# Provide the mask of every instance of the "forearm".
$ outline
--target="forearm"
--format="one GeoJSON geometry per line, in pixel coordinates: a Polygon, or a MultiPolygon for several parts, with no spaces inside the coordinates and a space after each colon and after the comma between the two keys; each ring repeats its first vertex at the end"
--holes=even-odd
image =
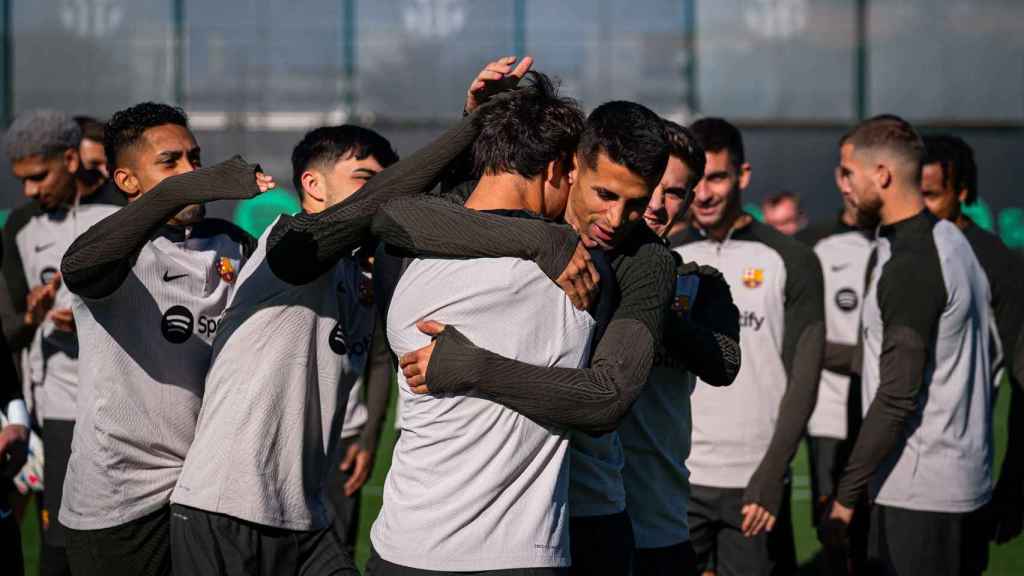
{"type": "Polygon", "coordinates": [[[87,298],[97,299],[110,295],[120,286],[128,275],[140,250],[159,228],[184,207],[224,197],[235,197],[237,187],[256,187],[254,176],[257,168],[237,157],[212,167],[168,178],[130,204],[99,222],[77,238],[65,254],[61,264],[62,280],[72,292],[87,298]]]}
{"type": "Polygon", "coordinates": [[[748,485],[744,497],[744,502],[757,502],[776,515],[782,502],[782,488],[786,473],[804,435],[804,431],[816,404],[824,344],[824,324],[815,323],[805,327],[798,340],[798,348],[790,371],[788,384],[780,405],[775,429],[766,453],[748,485]]]}
{"type": "Polygon", "coordinates": [[[824,362],[823,367],[828,370],[844,376],[859,376],[861,371],[861,363],[862,357],[860,344],[854,345],[844,344],[827,341],[825,345],[824,354],[824,362]]]}
{"type": "Polygon", "coordinates": [[[665,344],[670,353],[677,354],[689,371],[711,386],[727,386],[731,384],[738,373],[741,363],[741,355],[738,341],[726,333],[707,328],[671,315],[667,321],[667,332],[665,344]]]}
{"type": "Polygon", "coordinates": [[[591,433],[605,433],[615,429],[639,394],[647,378],[653,360],[654,338],[645,325],[637,320],[617,320],[610,323],[596,351],[590,368],[580,369],[535,366],[500,356],[476,346],[450,326],[438,338],[427,372],[427,385],[433,392],[459,394],[474,391],[510,408],[542,424],[573,429],[591,433]]]}
{"type": "Polygon", "coordinates": [[[374,218],[372,229],[373,235],[410,256],[448,258],[482,258],[511,257],[534,261],[552,280],[560,275],[571,259],[579,239],[571,227],[528,218],[507,217],[475,211],[443,199],[422,196],[396,199],[383,206],[374,218]]]}
{"type": "Polygon", "coordinates": [[[381,324],[374,330],[371,351],[364,379],[366,388],[368,417],[359,439],[360,445],[366,450],[374,452],[376,448],[385,416],[389,399],[391,386],[390,382],[391,368],[391,363],[385,343],[383,332],[387,328],[381,324]]]}
{"type": "Polygon", "coordinates": [[[271,232],[268,241],[268,263],[276,276],[294,285],[306,284],[333,267],[342,256],[349,253],[369,237],[373,219],[379,208],[393,198],[427,192],[436,185],[449,163],[472,144],[479,132],[475,115],[470,115],[419,151],[389,167],[366,183],[363,187],[344,201],[317,214],[302,213],[292,218],[282,218],[271,232]]]}
{"type": "Polygon", "coordinates": [[[885,459],[903,443],[907,423],[917,408],[919,391],[928,352],[922,338],[908,329],[897,327],[890,330],[900,333],[894,339],[902,339],[903,343],[884,342],[880,364],[881,380],[877,394],[866,415],[847,464],[838,484],[836,498],[840,504],[852,508],[863,494],[870,478],[885,459]]]}

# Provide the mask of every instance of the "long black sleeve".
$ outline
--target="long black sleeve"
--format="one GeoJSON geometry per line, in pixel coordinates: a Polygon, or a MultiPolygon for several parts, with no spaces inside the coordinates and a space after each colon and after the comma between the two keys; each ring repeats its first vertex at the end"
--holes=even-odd
{"type": "Polygon", "coordinates": [[[677,270],[678,278],[693,274],[699,278],[699,286],[696,297],[689,307],[689,318],[684,317],[679,310],[667,315],[665,346],[670,354],[677,355],[691,373],[712,386],[727,386],[732,383],[741,366],[739,312],[733,301],[728,283],[717,269],[709,266],[698,266],[694,263],[684,263],[677,270]]]}
{"type": "Polygon", "coordinates": [[[861,371],[862,353],[861,343],[851,345],[827,341],[824,350],[824,357],[823,368],[841,375],[848,376],[859,376],[861,371]]]}
{"type": "Polygon", "coordinates": [[[372,229],[374,236],[403,253],[417,257],[462,258],[513,257],[534,261],[549,278],[556,279],[567,266],[572,257],[579,239],[571,227],[531,218],[509,217],[471,210],[445,199],[427,196],[397,198],[384,205],[373,220],[372,229]]]}
{"type": "MultiPolygon", "coordinates": [[[[412,155],[394,164],[375,176],[350,197],[320,213],[281,217],[269,236],[267,259],[273,273],[283,280],[295,285],[302,285],[312,281],[334,266],[341,257],[349,253],[369,238],[374,217],[380,206],[397,197],[426,193],[438,183],[450,163],[472,144],[480,132],[475,112],[463,119],[432,142],[412,155]]],[[[432,222],[420,219],[412,222],[412,226],[429,227],[436,225],[432,222]]]]}
{"type": "Polygon", "coordinates": [[[917,408],[921,394],[928,354],[928,343],[937,326],[946,301],[945,289],[940,271],[923,276],[919,264],[908,258],[898,260],[895,256],[885,266],[878,283],[877,298],[884,328],[878,362],[880,373],[877,393],[867,412],[845,469],[838,483],[836,499],[842,505],[852,508],[864,492],[871,476],[882,462],[898,447],[905,437],[907,423],[917,408]]]}
{"type": "Polygon", "coordinates": [[[364,378],[368,416],[359,438],[359,444],[364,450],[375,452],[379,439],[381,430],[386,414],[391,388],[391,362],[384,334],[386,327],[383,323],[378,323],[373,334],[370,354],[368,358],[364,378]]]}
{"type": "Polygon", "coordinates": [[[130,204],[104,219],[79,236],[65,254],[61,266],[63,281],[72,292],[86,298],[97,299],[110,295],[119,288],[129,274],[141,249],[169,219],[187,205],[222,199],[246,199],[259,193],[254,176],[260,167],[246,163],[241,157],[236,156],[230,160],[208,168],[168,178],[130,204]]]}
{"type": "Polygon", "coordinates": [[[744,501],[758,503],[776,516],[783,501],[785,477],[790,463],[796,452],[816,403],[825,345],[824,300],[824,282],[819,260],[809,248],[801,247],[784,252],[787,273],[785,289],[782,359],[788,378],[786,389],[781,401],[776,426],[766,453],[745,490],[744,501]]]}
{"type": "Polygon", "coordinates": [[[448,326],[437,339],[427,372],[427,386],[436,393],[464,393],[474,390],[540,423],[592,433],[603,433],[613,431],[632,405],[646,382],[671,298],[675,275],[675,263],[668,250],[656,241],[643,243],[633,254],[616,257],[613,264],[621,295],[620,304],[597,346],[589,368],[579,369],[535,366],[506,358],[476,346],[454,328],[448,326]]]}
{"type": "Polygon", "coordinates": [[[32,340],[36,327],[26,324],[24,319],[27,306],[26,298],[29,292],[29,288],[20,253],[16,243],[16,237],[18,233],[34,215],[39,213],[39,208],[33,203],[16,208],[10,215],[2,231],[2,241],[4,258],[1,266],[5,292],[0,298],[0,319],[3,323],[4,335],[10,349],[16,352],[28,346],[32,340]]]}

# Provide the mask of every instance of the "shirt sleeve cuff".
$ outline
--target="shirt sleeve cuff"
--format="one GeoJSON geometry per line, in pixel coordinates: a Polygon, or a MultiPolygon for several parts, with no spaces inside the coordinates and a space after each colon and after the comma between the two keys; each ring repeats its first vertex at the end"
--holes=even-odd
{"type": "Polygon", "coordinates": [[[23,399],[16,399],[9,402],[6,409],[6,414],[9,425],[13,424],[25,426],[26,428],[30,427],[30,419],[26,404],[23,399]]]}

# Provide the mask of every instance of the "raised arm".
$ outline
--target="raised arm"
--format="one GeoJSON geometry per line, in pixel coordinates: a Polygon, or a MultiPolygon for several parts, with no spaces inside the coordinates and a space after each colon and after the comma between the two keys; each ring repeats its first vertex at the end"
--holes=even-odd
{"type": "Polygon", "coordinates": [[[757,504],[776,518],[783,499],[785,477],[790,463],[797,450],[816,402],[825,343],[824,306],[824,283],[819,261],[810,249],[803,248],[786,255],[787,278],[785,288],[784,321],[782,359],[788,378],[786,390],[781,401],[775,429],[765,455],[750,480],[744,494],[744,503],[757,504]]]}
{"type": "MultiPolygon", "coordinates": [[[[289,283],[299,285],[309,283],[334,266],[342,256],[350,253],[370,236],[373,219],[380,206],[397,197],[426,193],[436,185],[450,163],[472,144],[479,133],[476,113],[467,116],[432,142],[410,156],[394,164],[375,176],[350,197],[318,214],[300,214],[293,217],[282,216],[273,229],[268,240],[267,260],[274,274],[289,283]]],[[[413,225],[434,226],[430,221],[418,221],[413,225]]]]}
{"type": "Polygon", "coordinates": [[[245,199],[253,197],[261,191],[256,178],[259,167],[245,162],[241,157],[237,156],[215,166],[168,178],[130,204],[101,221],[77,238],[65,254],[61,266],[63,281],[72,292],[86,298],[98,299],[109,295],[119,288],[130,272],[140,251],[158,229],[180,210],[189,205],[223,199],[245,199]]]}
{"type": "Polygon", "coordinates": [[[426,388],[431,392],[460,394],[472,391],[482,394],[541,423],[592,433],[604,433],[614,430],[632,405],[646,382],[671,298],[676,265],[667,249],[656,243],[648,243],[619,263],[616,273],[621,294],[620,304],[596,348],[589,368],[577,369],[535,366],[501,356],[476,346],[454,328],[448,327],[437,337],[432,354],[428,354],[425,375],[426,388]]]}
{"type": "Polygon", "coordinates": [[[580,239],[571,227],[537,219],[510,217],[475,211],[442,198],[420,196],[395,199],[384,205],[373,221],[372,229],[374,236],[409,256],[444,258],[472,258],[513,257],[534,261],[548,277],[554,280],[560,276],[572,258],[580,239]]]}

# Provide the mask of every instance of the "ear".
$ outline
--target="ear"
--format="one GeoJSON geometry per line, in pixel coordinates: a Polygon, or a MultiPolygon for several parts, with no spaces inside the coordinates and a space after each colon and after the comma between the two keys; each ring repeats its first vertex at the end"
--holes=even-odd
{"type": "Polygon", "coordinates": [[[749,186],[751,175],[751,165],[745,162],[740,166],[739,173],[739,190],[745,190],[749,186]]]}
{"type": "Polygon", "coordinates": [[[128,169],[123,167],[119,167],[114,171],[113,178],[115,185],[130,198],[140,194],[140,186],[137,177],[128,169]]]}
{"type": "Polygon", "coordinates": [[[308,170],[303,172],[300,178],[300,183],[302,187],[302,192],[304,196],[308,196],[312,199],[318,202],[325,202],[325,191],[322,184],[322,176],[314,170],[308,170]]]}
{"type": "Polygon", "coordinates": [[[571,168],[568,175],[570,185],[574,184],[578,181],[581,162],[578,153],[572,153],[572,161],[571,168]]]}
{"type": "Polygon", "coordinates": [[[567,176],[564,159],[557,159],[548,163],[545,170],[545,182],[555,187],[559,186],[563,178],[567,176]]]}
{"type": "Polygon", "coordinates": [[[968,196],[968,190],[967,188],[963,188],[959,191],[958,198],[961,204],[966,204],[968,196]]]}
{"type": "Polygon", "coordinates": [[[886,189],[890,187],[893,181],[893,176],[892,169],[888,166],[884,164],[878,164],[874,172],[874,176],[875,182],[879,189],[886,189]]]}
{"type": "Polygon", "coordinates": [[[78,150],[74,148],[68,148],[64,153],[64,163],[69,173],[74,175],[78,171],[80,163],[80,158],[78,150]]]}

